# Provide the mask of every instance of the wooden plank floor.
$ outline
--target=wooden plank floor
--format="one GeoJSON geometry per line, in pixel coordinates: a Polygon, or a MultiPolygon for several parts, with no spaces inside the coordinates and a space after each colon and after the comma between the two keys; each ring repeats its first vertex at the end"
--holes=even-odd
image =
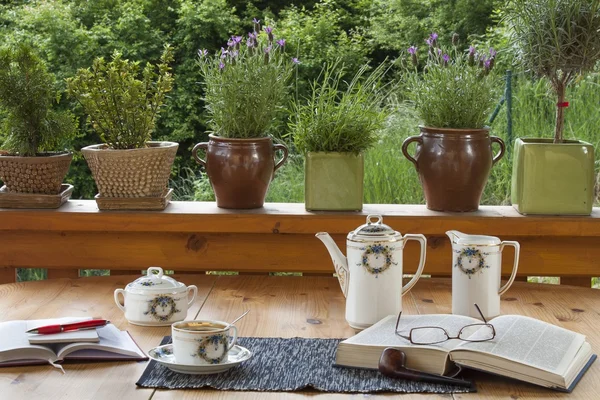
{"type": "MultiPolygon", "coordinates": [[[[345,338],[354,333],[344,320],[345,302],[336,279],[331,277],[299,277],[180,275],[176,279],[199,286],[199,295],[188,315],[188,319],[205,318],[232,320],[246,310],[252,310],[238,325],[240,336],[345,338]]],[[[150,399],[154,400],[177,399],[267,399],[316,397],[320,399],[393,397],[397,395],[352,395],[324,394],[317,392],[283,393],[231,392],[210,390],[174,391],[136,388],[135,383],[146,366],[145,362],[119,362],[121,363],[66,364],[66,376],[49,366],[0,368],[0,398],[15,400],[38,398],[49,399],[150,399]]],[[[0,321],[68,316],[101,316],[110,319],[118,328],[129,330],[145,352],[156,346],[163,336],[170,334],[170,327],[146,328],[128,324],[120,310],[114,305],[112,293],[137,277],[133,276],[116,276],[57,280],[0,285],[0,321]]],[[[596,353],[600,347],[600,290],[517,282],[502,298],[502,314],[516,313],[527,315],[586,334],[596,353]]],[[[600,390],[600,364],[595,362],[571,396],[531,385],[473,372],[469,374],[477,383],[479,393],[460,395],[407,395],[402,398],[491,399],[559,398],[582,399],[596,399],[600,390]]],[[[422,279],[404,299],[404,312],[411,313],[450,313],[451,295],[450,279],[422,279]]]]}

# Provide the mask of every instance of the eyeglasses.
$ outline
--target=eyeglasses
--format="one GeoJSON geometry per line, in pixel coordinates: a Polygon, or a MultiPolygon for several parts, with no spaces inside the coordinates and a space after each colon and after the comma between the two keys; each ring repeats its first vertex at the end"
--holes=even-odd
{"type": "Polygon", "coordinates": [[[399,333],[398,328],[402,312],[399,313],[395,328],[395,334],[405,339],[409,340],[412,344],[423,345],[428,345],[440,343],[453,339],[457,339],[470,342],[481,342],[490,340],[494,338],[496,334],[494,327],[486,321],[486,320],[477,304],[474,304],[484,323],[472,324],[467,325],[461,328],[457,336],[451,336],[444,328],[432,326],[417,327],[411,329],[408,336],[399,333]]]}

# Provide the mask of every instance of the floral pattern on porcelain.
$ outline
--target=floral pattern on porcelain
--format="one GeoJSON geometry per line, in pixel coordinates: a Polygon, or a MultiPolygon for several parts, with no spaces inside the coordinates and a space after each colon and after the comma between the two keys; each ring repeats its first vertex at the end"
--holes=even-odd
{"type": "Polygon", "coordinates": [[[467,247],[460,250],[454,250],[454,252],[458,254],[457,261],[454,267],[458,267],[461,271],[469,277],[469,280],[476,272],[482,273],[484,268],[490,268],[490,266],[486,264],[485,260],[485,256],[489,255],[489,253],[483,253],[479,250],[473,247],[467,247]],[[475,267],[470,268],[466,267],[463,263],[464,258],[467,258],[471,265],[474,259],[476,263],[475,267]]]}
{"type": "Polygon", "coordinates": [[[154,299],[148,300],[149,307],[148,311],[144,312],[144,315],[149,315],[153,318],[159,321],[164,322],[169,321],[173,316],[175,314],[181,311],[177,307],[176,301],[178,301],[181,299],[175,299],[169,295],[161,294],[154,297],[154,299]],[[163,312],[159,314],[159,308],[163,312]]]}
{"type": "Polygon", "coordinates": [[[363,267],[367,270],[366,271],[377,276],[382,273],[389,269],[393,265],[398,265],[393,259],[393,250],[390,246],[381,244],[372,244],[361,248],[363,252],[361,259],[361,263],[356,264],[363,267]],[[383,257],[383,265],[380,267],[373,267],[370,262],[370,256],[375,256],[376,261],[383,257]]]}
{"type": "Polygon", "coordinates": [[[211,364],[218,364],[223,361],[227,354],[227,350],[229,345],[227,336],[224,334],[215,334],[206,337],[202,339],[195,339],[198,343],[198,347],[196,351],[192,356],[195,357],[199,357],[211,364]],[[218,357],[213,358],[208,356],[209,347],[214,346],[214,351],[218,351],[221,344],[222,346],[222,354],[218,357]]]}
{"type": "Polygon", "coordinates": [[[158,348],[153,350],[153,352],[157,358],[162,358],[173,355],[173,352],[172,347],[160,347],[158,348]]]}
{"type": "Polygon", "coordinates": [[[154,286],[158,284],[160,284],[160,282],[157,283],[149,280],[141,282],[140,281],[140,286],[149,287],[154,286]]]}

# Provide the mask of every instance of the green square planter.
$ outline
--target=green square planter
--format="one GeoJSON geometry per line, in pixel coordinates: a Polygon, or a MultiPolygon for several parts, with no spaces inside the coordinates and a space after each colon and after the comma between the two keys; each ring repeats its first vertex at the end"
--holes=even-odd
{"type": "Polygon", "coordinates": [[[305,206],[307,210],[355,211],[362,210],[363,197],[364,159],[362,154],[357,155],[350,153],[341,153],[309,152],[305,160],[305,206]]]}
{"type": "Polygon", "coordinates": [[[594,148],[591,144],[581,141],[570,141],[556,145],[549,139],[526,139],[515,140],[511,192],[511,200],[515,209],[523,214],[582,215],[589,215],[592,211],[594,192],[594,148]]]}

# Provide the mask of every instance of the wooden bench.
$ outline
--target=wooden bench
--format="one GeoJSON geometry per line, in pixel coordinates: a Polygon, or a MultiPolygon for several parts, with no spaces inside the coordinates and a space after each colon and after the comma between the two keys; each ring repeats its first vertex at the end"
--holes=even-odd
{"type": "MultiPolygon", "coordinates": [[[[115,274],[124,271],[139,271],[155,265],[178,272],[195,271],[238,271],[244,274],[265,274],[271,272],[301,272],[305,274],[332,274],[334,270],[326,249],[313,235],[320,231],[328,231],[345,251],[345,234],[364,223],[367,214],[382,214],[386,224],[403,233],[422,233],[428,237],[427,260],[424,273],[434,276],[449,276],[451,272],[451,246],[444,232],[453,229],[468,233],[486,234],[521,242],[521,257],[518,275],[522,280],[529,276],[560,276],[563,283],[590,287],[592,277],[600,275],[600,209],[596,208],[589,217],[521,216],[510,206],[484,206],[476,213],[441,213],[428,210],[423,205],[365,205],[363,211],[355,213],[306,212],[303,204],[269,203],[257,210],[222,210],[211,202],[174,202],[161,212],[100,212],[92,200],[71,200],[59,210],[0,210],[0,282],[15,282],[15,268],[48,268],[49,277],[78,277],[78,269],[108,269],[115,274]]],[[[407,245],[404,255],[405,273],[413,273],[417,266],[418,246],[412,243],[407,245]]],[[[506,253],[503,272],[508,274],[512,265],[512,254],[506,253]]]]}

